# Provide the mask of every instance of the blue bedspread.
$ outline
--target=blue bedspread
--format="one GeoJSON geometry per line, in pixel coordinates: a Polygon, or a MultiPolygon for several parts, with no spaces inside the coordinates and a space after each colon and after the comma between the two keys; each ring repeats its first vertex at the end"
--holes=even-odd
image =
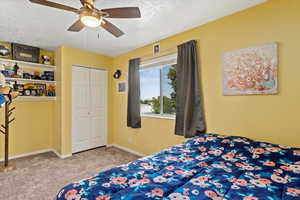
{"type": "Polygon", "coordinates": [[[156,154],[142,158],[124,165],[116,167],[104,172],[100,173],[95,176],[69,185],[62,189],[56,197],[57,200],[132,200],[154,199],[175,200],[200,200],[204,199],[221,200],[300,200],[300,149],[298,149],[254,141],[246,138],[229,136],[223,136],[215,134],[209,134],[194,138],[156,154]]]}

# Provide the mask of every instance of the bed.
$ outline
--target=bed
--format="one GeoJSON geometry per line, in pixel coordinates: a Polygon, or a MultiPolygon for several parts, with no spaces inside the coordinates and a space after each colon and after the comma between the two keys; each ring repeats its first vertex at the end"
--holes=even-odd
{"type": "Polygon", "coordinates": [[[56,197],[56,200],[142,200],[146,199],[181,200],[253,200],[300,200],[300,149],[293,148],[272,144],[254,141],[247,138],[232,136],[224,136],[216,134],[206,134],[201,136],[193,138],[181,144],[166,149],[159,153],[136,160],[100,173],[92,177],[71,184],[63,188],[56,197]]]}

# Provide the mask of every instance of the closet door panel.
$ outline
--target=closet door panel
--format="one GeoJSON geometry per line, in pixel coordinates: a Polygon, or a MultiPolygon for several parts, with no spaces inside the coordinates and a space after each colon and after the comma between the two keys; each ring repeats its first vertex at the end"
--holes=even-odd
{"type": "Polygon", "coordinates": [[[90,94],[90,85],[89,81],[90,77],[89,70],[86,68],[77,67],[73,67],[72,96],[72,113],[73,111],[72,118],[72,149],[73,153],[85,150],[89,148],[90,144],[91,131],[90,122],[90,102],[89,98],[90,94]]]}
{"type": "Polygon", "coordinates": [[[74,153],[90,149],[90,121],[89,117],[81,117],[83,118],[78,118],[78,120],[75,125],[74,135],[75,137],[73,140],[72,148],[73,153],[74,153]]]}
{"type": "Polygon", "coordinates": [[[92,117],[91,122],[91,135],[92,133],[91,140],[91,145],[93,148],[106,145],[105,134],[105,128],[104,130],[105,125],[103,119],[95,117],[92,117]]]}
{"type": "Polygon", "coordinates": [[[91,138],[91,142],[93,146],[102,146],[106,144],[106,107],[107,89],[106,91],[107,83],[107,72],[102,70],[91,69],[90,74],[90,87],[91,95],[92,95],[90,100],[91,104],[91,128],[92,128],[91,132],[92,136],[91,138]]]}

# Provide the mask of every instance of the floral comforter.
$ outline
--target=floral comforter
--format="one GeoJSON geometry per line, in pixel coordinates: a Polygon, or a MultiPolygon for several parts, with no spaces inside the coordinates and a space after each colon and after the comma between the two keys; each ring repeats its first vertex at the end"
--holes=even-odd
{"type": "Polygon", "coordinates": [[[179,145],[171,147],[159,153],[136,160],[127,164],[116,167],[83,180],[69,185],[62,189],[57,196],[55,200],[151,200],[157,199],[170,200],[259,200],[300,200],[300,149],[291,148],[267,143],[257,142],[243,137],[225,136],[214,134],[207,134],[189,140],[179,145]]]}

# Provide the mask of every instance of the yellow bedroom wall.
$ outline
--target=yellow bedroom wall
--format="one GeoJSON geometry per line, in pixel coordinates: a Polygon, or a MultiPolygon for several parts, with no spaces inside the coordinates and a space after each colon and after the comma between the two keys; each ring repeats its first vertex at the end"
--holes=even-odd
{"type": "MultiPolygon", "coordinates": [[[[300,32],[299,20],[300,16],[300,0],[270,0],[268,2],[210,23],[159,41],[162,49],[167,49],[190,40],[198,40],[200,78],[204,95],[205,112],[207,121],[208,131],[228,135],[239,135],[262,141],[300,147],[300,128],[299,123],[300,103],[300,67],[299,54],[300,42],[299,38],[300,32]],[[226,52],[263,44],[272,42],[279,42],[279,95],[226,96],[222,96],[222,54],[226,52]]],[[[126,128],[127,95],[116,94],[116,80],[114,80],[112,86],[113,107],[110,107],[114,123],[111,129],[113,133],[113,143],[147,154],[157,152],[166,147],[184,141],[184,139],[174,135],[174,120],[150,118],[142,118],[142,129],[136,129],[126,128]]],[[[139,57],[152,52],[152,45],[148,45],[119,56],[114,59],[114,69],[121,69],[127,72],[129,59],[139,57]]]]}
{"type": "MultiPolygon", "coordinates": [[[[54,101],[33,101],[35,102],[28,101],[15,101],[11,107],[15,106],[16,108],[13,112],[13,116],[17,119],[10,125],[10,136],[9,151],[9,155],[12,156],[23,154],[50,149],[52,148],[52,136],[54,129],[53,125],[54,121],[54,101]]],[[[0,147],[1,145],[0,154],[0,158],[4,158],[4,136],[5,135],[1,134],[0,147]]],[[[0,114],[1,116],[1,122],[4,123],[4,112],[2,107],[0,114]]]]}
{"type": "MultiPolygon", "coordinates": [[[[59,153],[63,155],[68,155],[72,153],[72,137],[71,133],[72,123],[72,89],[72,65],[77,65],[89,67],[93,67],[101,69],[106,69],[108,72],[108,105],[110,109],[111,105],[111,96],[110,92],[112,72],[113,58],[106,56],[73,48],[62,46],[56,50],[57,68],[57,98],[56,105],[57,105],[55,113],[56,119],[56,132],[54,138],[54,146],[59,153]]],[[[108,141],[111,142],[110,135],[110,125],[108,125],[108,141]]],[[[108,108],[108,118],[111,119],[110,113],[108,108]]],[[[109,122],[112,120],[108,120],[109,122]]]]}

